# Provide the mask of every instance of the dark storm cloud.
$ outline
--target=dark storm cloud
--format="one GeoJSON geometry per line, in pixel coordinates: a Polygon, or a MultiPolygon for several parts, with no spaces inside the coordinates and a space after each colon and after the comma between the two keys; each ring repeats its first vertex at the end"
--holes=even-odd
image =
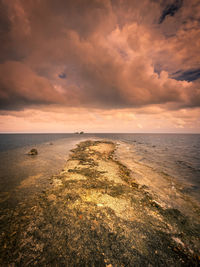
{"type": "Polygon", "coordinates": [[[4,64],[0,64],[0,109],[4,109],[17,110],[28,105],[43,104],[62,103],[62,98],[56,91],[52,86],[48,80],[42,77],[38,77],[32,70],[25,65],[21,63],[17,62],[8,61],[4,64]]]}
{"type": "Polygon", "coordinates": [[[51,0],[45,0],[41,1],[36,1],[28,2],[24,1],[24,5],[25,10],[30,16],[33,28],[38,29],[39,25],[43,34],[50,38],[57,37],[61,34],[64,34],[65,29],[70,29],[75,31],[83,38],[87,38],[91,34],[95,32],[100,27],[104,25],[104,31],[106,32],[112,29],[112,25],[114,28],[114,24],[110,25],[109,20],[112,19],[111,8],[110,1],[104,0],[98,1],[100,0],[75,0],[77,1],[69,0],[61,0],[57,1],[51,0]]]}
{"type": "Polygon", "coordinates": [[[8,11],[6,5],[5,6],[1,0],[0,3],[0,40],[1,48],[0,57],[0,61],[1,61],[5,58],[5,54],[7,57],[11,52],[9,43],[11,42],[10,38],[9,33],[11,29],[11,23],[8,17],[8,11]]]}
{"type": "Polygon", "coordinates": [[[165,20],[166,16],[174,16],[176,12],[180,9],[183,3],[183,0],[175,0],[172,4],[168,4],[164,9],[162,12],[162,13],[160,17],[159,22],[160,24],[165,20]]]}
{"type": "Polygon", "coordinates": [[[199,58],[197,54],[198,49],[199,31],[196,22],[188,20],[192,13],[189,2],[182,6],[183,11],[178,19],[187,21],[183,28],[178,29],[182,24],[174,18],[176,32],[168,39],[161,33],[168,26],[156,24],[162,12],[161,22],[169,15],[174,15],[181,6],[181,1],[174,2],[162,11],[162,6],[160,1],[153,1],[149,0],[141,1],[79,0],[75,1],[58,0],[60,1],[46,0],[38,1],[16,0],[10,1],[2,0],[1,34],[0,97],[1,109],[22,109],[31,105],[44,105],[55,104],[62,106],[96,107],[104,109],[136,107],[154,104],[164,104],[173,103],[174,107],[199,105],[198,99],[199,91],[196,85],[187,83],[187,76],[184,82],[170,78],[168,74],[176,71],[185,61],[189,69],[193,69],[199,58]],[[191,43],[187,40],[192,40],[193,45],[191,50],[191,43]]]}

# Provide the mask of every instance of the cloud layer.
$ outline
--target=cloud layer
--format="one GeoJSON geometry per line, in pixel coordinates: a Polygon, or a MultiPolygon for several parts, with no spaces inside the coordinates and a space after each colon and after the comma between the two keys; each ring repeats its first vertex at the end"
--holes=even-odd
{"type": "Polygon", "coordinates": [[[1,38],[0,57],[0,112],[5,115],[5,111],[18,111],[26,109],[35,109],[42,110],[46,107],[88,109],[97,109],[102,112],[109,110],[145,109],[153,105],[166,111],[199,108],[200,104],[200,80],[199,69],[200,55],[199,51],[200,43],[200,5],[198,0],[169,0],[165,1],[145,0],[141,1],[131,0],[81,0],[73,1],[57,0],[36,0],[32,1],[20,0],[7,1],[1,0],[0,5],[1,14],[0,27],[1,38]]]}

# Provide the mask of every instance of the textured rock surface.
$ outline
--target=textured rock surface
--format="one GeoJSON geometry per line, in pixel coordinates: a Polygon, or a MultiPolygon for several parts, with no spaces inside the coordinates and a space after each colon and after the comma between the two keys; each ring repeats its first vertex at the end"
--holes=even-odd
{"type": "Polygon", "coordinates": [[[74,149],[62,172],[58,175],[52,177],[51,188],[47,190],[27,203],[22,203],[11,215],[8,211],[8,215],[3,218],[3,229],[1,248],[1,265],[16,264],[16,266],[116,266],[197,266],[199,262],[199,244],[198,235],[200,231],[199,225],[185,217],[179,210],[162,208],[144,188],[139,186],[131,175],[128,169],[114,158],[115,144],[111,142],[99,141],[86,141],[81,143],[74,149]]]}

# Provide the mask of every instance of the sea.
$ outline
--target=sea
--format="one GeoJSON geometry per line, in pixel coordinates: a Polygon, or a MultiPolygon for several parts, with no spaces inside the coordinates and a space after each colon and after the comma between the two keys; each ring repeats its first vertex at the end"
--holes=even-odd
{"type": "Polygon", "coordinates": [[[135,175],[137,182],[145,186],[146,181],[149,187],[157,178],[157,186],[162,173],[162,179],[170,180],[170,186],[169,190],[173,190],[174,186],[179,185],[179,189],[185,195],[194,199],[198,206],[200,203],[200,134],[149,134],[101,133],[85,134],[0,134],[0,204],[4,207],[13,207],[23,200],[30,196],[40,192],[49,186],[49,179],[54,175],[59,174],[68,158],[71,150],[78,143],[85,140],[111,140],[117,143],[122,152],[118,154],[120,161],[131,169],[134,176],[134,169],[139,168],[142,175],[138,175],[139,171],[135,175]],[[28,153],[33,147],[38,150],[38,156],[29,156],[28,153]],[[151,174],[151,180],[144,179],[145,171],[151,174]]]}

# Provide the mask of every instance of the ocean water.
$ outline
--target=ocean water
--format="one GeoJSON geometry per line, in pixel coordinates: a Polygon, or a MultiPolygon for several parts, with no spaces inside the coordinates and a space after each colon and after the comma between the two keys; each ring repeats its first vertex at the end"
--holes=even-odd
{"type": "Polygon", "coordinates": [[[172,181],[177,182],[182,186],[182,192],[191,195],[200,202],[200,134],[114,134],[109,137],[116,140],[121,141],[127,144],[129,152],[124,157],[124,164],[128,158],[134,160],[151,167],[154,171],[158,173],[162,173],[171,178],[172,181]]]}
{"type": "Polygon", "coordinates": [[[0,199],[1,207],[5,208],[6,206],[11,207],[11,206],[15,207],[18,202],[23,201],[28,197],[45,189],[49,184],[49,179],[52,175],[56,175],[61,171],[67,160],[71,149],[75,147],[76,143],[88,138],[87,135],[63,134],[0,134],[0,199]],[[33,148],[37,148],[38,152],[38,156],[30,156],[26,154],[33,148]]]}
{"type": "Polygon", "coordinates": [[[6,205],[15,204],[18,199],[25,197],[29,194],[39,192],[48,186],[48,178],[53,175],[58,174],[62,169],[67,159],[71,149],[82,140],[89,139],[106,139],[113,140],[121,144],[127,149],[127,153],[123,154],[123,163],[134,161],[152,168],[155,173],[163,173],[173,181],[182,184],[182,192],[194,197],[200,203],[200,134],[105,134],[96,134],[86,134],[82,135],[68,134],[0,134],[0,202],[6,205]],[[39,153],[37,157],[31,157],[26,154],[32,147],[36,147],[39,153]]]}
{"type": "Polygon", "coordinates": [[[0,134],[0,152],[5,151],[16,149],[22,147],[27,147],[32,145],[36,145],[47,142],[51,142],[59,139],[68,138],[74,137],[74,134],[61,134],[63,133],[57,134],[48,134],[44,133],[46,134],[0,134]]]}
{"type": "Polygon", "coordinates": [[[138,160],[144,163],[148,164],[153,167],[157,170],[165,173],[172,176],[182,182],[186,181],[192,185],[191,189],[199,191],[200,189],[200,134],[129,134],[123,134],[118,136],[118,140],[120,140],[133,145],[134,156],[138,155],[138,160]]]}

